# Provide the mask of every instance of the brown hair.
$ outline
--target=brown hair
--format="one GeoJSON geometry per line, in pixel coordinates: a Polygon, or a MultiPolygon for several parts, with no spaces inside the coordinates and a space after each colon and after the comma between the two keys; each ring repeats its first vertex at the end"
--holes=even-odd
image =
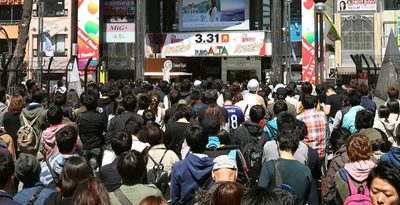
{"type": "Polygon", "coordinates": [[[140,204],[138,205],[168,205],[168,203],[164,198],[155,196],[149,196],[145,198],[140,202],[140,204]]]}
{"type": "Polygon", "coordinates": [[[208,117],[214,117],[218,118],[221,124],[227,123],[224,116],[218,105],[216,103],[212,103],[212,105],[211,103],[205,111],[204,118],[204,119],[208,117]]]}
{"type": "Polygon", "coordinates": [[[371,156],[372,150],[372,146],[370,142],[369,141],[368,137],[363,134],[353,134],[347,139],[346,144],[347,153],[351,162],[354,162],[364,160],[369,160],[371,156]]]}
{"type": "Polygon", "coordinates": [[[244,194],[245,190],[241,185],[235,182],[225,182],[221,184],[213,191],[211,198],[211,205],[240,205],[241,200],[244,194]]]}
{"type": "Polygon", "coordinates": [[[14,114],[19,113],[21,112],[24,107],[25,109],[26,104],[25,100],[19,95],[16,95],[12,96],[8,110],[10,113],[14,114]]]}
{"type": "Polygon", "coordinates": [[[391,98],[398,99],[399,95],[399,89],[397,87],[393,86],[389,86],[387,89],[387,93],[390,99],[391,98]]]}
{"type": "Polygon", "coordinates": [[[153,91],[154,92],[151,92],[149,96],[150,98],[150,103],[149,108],[154,111],[157,116],[158,110],[158,106],[160,102],[160,96],[157,92],[153,91]]]}
{"type": "Polygon", "coordinates": [[[107,205],[111,205],[107,189],[105,187],[102,182],[91,176],[87,179],[80,183],[76,190],[75,191],[73,196],[74,202],[75,205],[107,205]]]}

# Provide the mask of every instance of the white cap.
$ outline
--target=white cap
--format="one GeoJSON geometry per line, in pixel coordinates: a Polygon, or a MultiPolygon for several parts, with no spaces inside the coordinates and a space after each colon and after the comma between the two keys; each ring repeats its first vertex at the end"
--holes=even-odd
{"type": "Polygon", "coordinates": [[[257,91],[259,87],[259,82],[255,79],[251,79],[248,83],[247,85],[247,89],[250,91],[257,91]]]}
{"type": "Polygon", "coordinates": [[[275,94],[278,89],[279,88],[285,88],[285,85],[279,83],[279,84],[276,85],[273,91],[275,94]]]}
{"type": "Polygon", "coordinates": [[[194,86],[199,87],[201,85],[201,81],[199,80],[195,80],[194,82],[194,86]]]}

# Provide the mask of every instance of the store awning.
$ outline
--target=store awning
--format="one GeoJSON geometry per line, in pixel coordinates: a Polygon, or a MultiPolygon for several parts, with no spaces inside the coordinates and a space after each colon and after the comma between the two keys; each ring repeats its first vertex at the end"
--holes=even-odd
{"type": "Polygon", "coordinates": [[[337,67],[337,71],[338,75],[356,75],[356,68],[354,67],[337,67]]]}
{"type": "MultiPolygon", "coordinates": [[[[191,76],[192,74],[193,73],[181,72],[170,72],[169,75],[172,76],[191,76]]],[[[163,76],[163,72],[145,72],[144,75],[147,76],[163,76]]]]}

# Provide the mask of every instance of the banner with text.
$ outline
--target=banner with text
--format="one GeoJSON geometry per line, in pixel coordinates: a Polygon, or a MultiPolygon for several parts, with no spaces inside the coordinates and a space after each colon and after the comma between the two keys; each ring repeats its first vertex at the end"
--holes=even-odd
{"type": "Polygon", "coordinates": [[[190,33],[168,33],[165,39],[162,51],[163,56],[185,56],[189,57],[194,56],[269,56],[272,54],[266,52],[265,32],[250,32],[250,31],[245,33],[237,32],[212,32],[190,33]]]}
{"type": "Polygon", "coordinates": [[[377,0],[338,0],[337,3],[337,9],[339,12],[352,11],[376,11],[377,9],[377,0]]]}
{"type": "Polygon", "coordinates": [[[302,0],[302,23],[303,21],[302,28],[302,80],[307,81],[313,83],[315,80],[315,61],[314,54],[315,50],[314,45],[314,3],[312,0],[302,0]]]}
{"type": "Polygon", "coordinates": [[[400,48],[400,17],[399,15],[397,23],[398,35],[397,39],[398,41],[398,45],[400,48]]]}
{"type": "MultiPolygon", "coordinates": [[[[95,70],[99,56],[98,48],[99,42],[99,0],[78,0],[78,29],[77,33],[78,41],[78,66],[82,78],[84,68],[86,63],[88,59],[93,58],[87,70],[95,70]]],[[[89,71],[88,74],[88,81],[94,80],[96,79],[96,75],[95,71],[89,71]]]]}

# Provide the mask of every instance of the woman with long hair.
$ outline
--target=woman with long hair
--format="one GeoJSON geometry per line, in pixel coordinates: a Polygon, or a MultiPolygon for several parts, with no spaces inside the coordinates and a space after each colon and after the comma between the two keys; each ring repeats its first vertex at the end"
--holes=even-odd
{"type": "Polygon", "coordinates": [[[207,13],[209,17],[209,21],[212,22],[216,22],[217,20],[217,5],[216,0],[208,0],[209,6],[210,4],[210,8],[207,12],[207,13]]]}
{"type": "Polygon", "coordinates": [[[160,106],[160,95],[156,92],[155,91],[150,93],[150,100],[151,100],[150,104],[149,109],[153,110],[156,115],[156,119],[155,122],[160,125],[161,129],[164,130],[165,130],[164,118],[165,114],[165,109],[160,106]]]}
{"type": "Polygon", "coordinates": [[[108,192],[103,183],[92,176],[87,179],[81,182],[77,188],[76,189],[73,196],[74,201],[74,205],[110,205],[110,201],[109,197],[108,192]]]}
{"type": "Polygon", "coordinates": [[[17,150],[17,132],[20,127],[21,127],[20,118],[20,114],[22,110],[22,109],[26,107],[26,103],[22,96],[18,95],[14,95],[11,99],[8,110],[4,115],[3,119],[3,123],[5,131],[10,135],[13,140],[15,150],[17,150]]]}

